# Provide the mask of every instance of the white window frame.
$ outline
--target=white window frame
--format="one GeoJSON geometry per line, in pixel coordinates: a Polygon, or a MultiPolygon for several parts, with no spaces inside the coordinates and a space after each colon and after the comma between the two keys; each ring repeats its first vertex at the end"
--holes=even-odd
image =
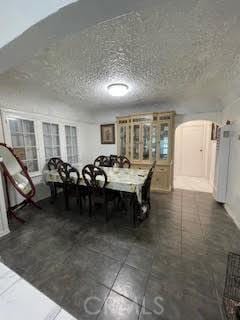
{"type": "Polygon", "coordinates": [[[59,128],[60,147],[61,159],[67,162],[67,152],[66,143],[65,126],[69,126],[76,127],[77,131],[77,136],[78,158],[78,164],[81,163],[79,150],[80,152],[81,148],[79,143],[81,139],[79,138],[80,130],[79,123],[72,121],[66,121],[62,119],[51,116],[46,116],[41,114],[35,113],[31,113],[9,109],[2,108],[0,110],[2,115],[3,127],[4,136],[6,144],[12,147],[11,133],[8,118],[19,118],[25,120],[29,120],[34,122],[34,126],[37,152],[38,168],[39,170],[36,172],[31,172],[29,176],[34,177],[41,176],[43,171],[46,167],[45,156],[44,140],[43,135],[43,123],[57,124],[59,128]]]}
{"type": "MultiPolygon", "coordinates": [[[[60,131],[60,127],[59,123],[51,121],[42,121],[42,129],[43,131],[43,126],[44,124],[57,125],[58,127],[59,144],[60,152],[60,156],[58,157],[62,158],[62,147],[61,142],[60,131]]],[[[46,162],[46,156],[45,147],[45,143],[44,145],[44,153],[45,157],[44,159],[46,162]]],[[[44,131],[42,136],[43,140],[43,144],[44,142],[44,131]]]]}
{"type": "Polygon", "coordinates": [[[66,131],[66,127],[75,128],[76,130],[77,146],[77,153],[78,161],[74,163],[71,164],[74,165],[75,165],[79,163],[79,146],[78,139],[79,141],[78,136],[78,130],[77,126],[68,124],[64,125],[65,138],[66,146],[66,150],[67,158],[68,160],[67,148],[68,144],[67,146],[67,138],[66,131]]]}
{"type": "Polygon", "coordinates": [[[34,118],[19,114],[7,114],[3,112],[3,125],[5,138],[6,144],[12,147],[13,147],[9,120],[14,119],[18,119],[32,121],[34,124],[34,130],[36,143],[36,147],[38,166],[38,171],[31,172],[29,173],[31,177],[37,176],[41,175],[41,161],[39,151],[39,143],[37,131],[37,123],[35,119],[34,118]]]}

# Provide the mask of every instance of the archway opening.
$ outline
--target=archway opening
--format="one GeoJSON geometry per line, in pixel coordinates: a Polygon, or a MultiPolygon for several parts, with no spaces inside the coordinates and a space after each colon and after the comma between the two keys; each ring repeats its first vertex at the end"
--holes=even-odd
{"type": "Polygon", "coordinates": [[[174,173],[174,188],[179,189],[212,193],[213,191],[216,156],[216,140],[217,124],[207,120],[195,120],[183,123],[176,128],[175,135],[175,150],[174,173]]]}

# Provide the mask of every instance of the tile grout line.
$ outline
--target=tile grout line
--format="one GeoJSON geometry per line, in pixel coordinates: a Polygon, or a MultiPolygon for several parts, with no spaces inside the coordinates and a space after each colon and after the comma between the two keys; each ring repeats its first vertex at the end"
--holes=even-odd
{"type": "Polygon", "coordinates": [[[20,279],[18,279],[6,289],[2,292],[1,291],[0,297],[4,294],[10,289],[18,282],[24,279],[20,277],[18,278],[20,279]]]}
{"type": "MultiPolygon", "coordinates": [[[[25,281],[31,285],[35,290],[35,287],[30,283],[18,275],[19,277],[19,279],[18,279],[13,283],[6,289],[2,292],[1,291],[0,297],[1,297],[12,288],[19,282],[23,280],[24,281],[25,281]]],[[[57,312],[56,316],[53,316],[55,317],[51,319],[54,320],[55,320],[60,313],[63,309],[60,305],[59,307],[61,309],[57,312]]],[[[49,299],[51,300],[50,298],[40,291],[38,291],[49,299]]]]}
{"type": "MultiPolygon", "coordinates": [[[[130,253],[130,252],[134,246],[133,244],[132,247],[129,251],[126,257],[121,264],[121,266],[118,272],[112,285],[106,298],[98,315],[97,314],[96,320],[98,319],[105,305],[107,300],[112,292],[113,292],[130,301],[136,304],[141,308],[139,308],[139,312],[138,319],[139,319],[140,314],[142,305],[141,305],[138,303],[114,290],[113,288],[118,276],[120,273],[125,264],[128,266],[128,264],[126,262],[128,257],[130,253]]],[[[130,267],[138,271],[138,269],[131,266],[128,267],[130,267]]],[[[141,271],[140,269],[139,271],[141,271]]]]}
{"type": "MultiPolygon", "coordinates": [[[[156,251],[154,249],[154,253],[152,259],[151,267],[146,280],[146,285],[145,283],[144,289],[142,303],[140,307],[141,307],[140,310],[138,317],[138,320],[140,320],[140,319],[142,308],[145,308],[143,304],[145,297],[147,288],[150,278],[152,274],[152,271],[154,259],[156,255],[156,251]]],[[[159,239],[158,240],[159,242],[159,239]]]]}
{"type": "MultiPolygon", "coordinates": [[[[113,291],[113,288],[118,276],[120,273],[124,265],[125,264],[128,257],[130,253],[131,249],[130,249],[127,256],[126,257],[123,261],[122,260],[121,266],[117,274],[113,283],[105,300],[98,315],[97,315],[95,319],[97,320],[99,317],[106,303],[106,302],[110,295],[112,291],[120,295],[121,294],[117,293],[114,289],[113,291]]],[[[125,296],[122,297],[126,298],[125,296]]],[[[128,299],[128,300],[132,301],[129,299],[128,299]]]]}
{"type": "MultiPolygon", "coordinates": [[[[54,318],[50,320],[56,320],[56,319],[60,314],[62,310],[64,310],[60,305],[60,309],[54,318]]],[[[72,315],[71,314],[71,316],[72,316],[72,315]]]]}
{"type": "MultiPolygon", "coordinates": [[[[222,309],[220,303],[220,301],[218,291],[216,284],[216,282],[214,278],[214,271],[211,265],[209,266],[211,274],[208,276],[212,277],[213,282],[214,286],[214,290],[216,294],[218,308],[222,319],[223,316],[222,311],[222,309]]],[[[195,195],[196,206],[200,222],[200,224],[203,236],[203,239],[206,240],[205,232],[203,230],[203,225],[200,218],[199,209],[199,204],[197,200],[197,195],[195,195]]]]}
{"type": "MultiPolygon", "coordinates": [[[[147,277],[146,282],[144,289],[144,292],[142,302],[143,303],[143,302],[145,298],[147,287],[148,284],[151,276],[152,267],[153,263],[153,259],[152,262],[151,269],[147,277]]],[[[141,315],[142,308],[145,308],[143,304],[142,305],[141,303],[141,307],[140,312],[138,318],[138,320],[140,319],[140,315],[141,315]]]]}

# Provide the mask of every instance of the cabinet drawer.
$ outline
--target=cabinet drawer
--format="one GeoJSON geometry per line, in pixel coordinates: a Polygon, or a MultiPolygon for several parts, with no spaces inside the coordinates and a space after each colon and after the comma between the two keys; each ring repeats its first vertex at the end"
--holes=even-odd
{"type": "Polygon", "coordinates": [[[155,169],[152,181],[152,188],[164,191],[169,191],[170,187],[170,168],[168,167],[164,167],[160,168],[157,168],[155,169]]]}

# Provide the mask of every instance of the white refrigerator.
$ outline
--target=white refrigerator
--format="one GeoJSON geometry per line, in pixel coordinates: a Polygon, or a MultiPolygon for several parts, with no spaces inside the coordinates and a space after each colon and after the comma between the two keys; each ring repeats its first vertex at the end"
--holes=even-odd
{"type": "Polygon", "coordinates": [[[214,198],[217,202],[221,203],[225,203],[227,194],[228,174],[229,169],[230,147],[231,139],[232,125],[225,125],[219,128],[217,134],[216,158],[215,173],[213,193],[214,198]]]}

